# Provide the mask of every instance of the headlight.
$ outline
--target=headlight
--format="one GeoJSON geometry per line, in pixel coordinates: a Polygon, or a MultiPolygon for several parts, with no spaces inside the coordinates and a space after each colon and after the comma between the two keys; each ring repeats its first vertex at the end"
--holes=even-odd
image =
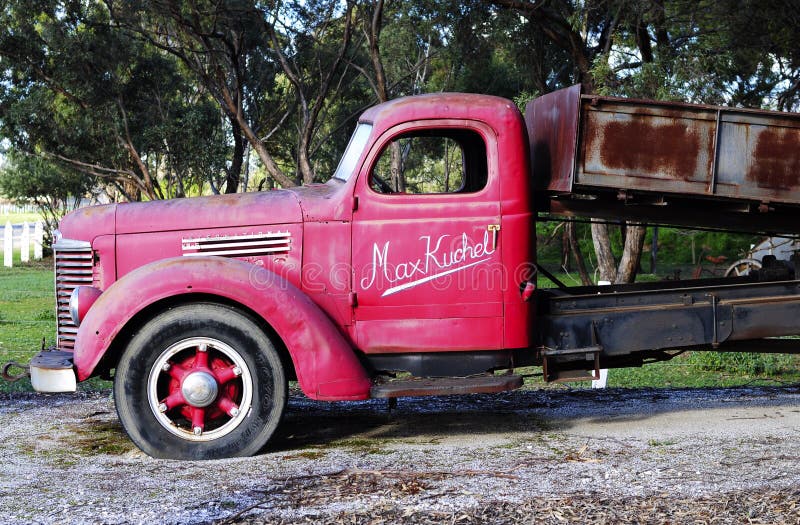
{"type": "Polygon", "coordinates": [[[88,311],[97,299],[103,293],[98,289],[91,286],[78,286],[71,292],[69,303],[69,311],[72,322],[78,327],[88,311]]]}

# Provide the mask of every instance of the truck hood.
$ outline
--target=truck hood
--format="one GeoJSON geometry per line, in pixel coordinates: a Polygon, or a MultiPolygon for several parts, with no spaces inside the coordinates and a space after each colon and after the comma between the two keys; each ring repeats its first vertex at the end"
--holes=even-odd
{"type": "MultiPolygon", "coordinates": [[[[61,220],[59,228],[64,238],[93,242],[95,238],[105,235],[220,228],[298,223],[303,221],[299,195],[296,191],[277,190],[265,192],[237,194],[134,203],[113,204],[81,208],[67,215],[61,220]]],[[[312,198],[306,195],[306,200],[321,200],[312,198]]]]}
{"type": "Polygon", "coordinates": [[[296,196],[291,191],[277,190],[267,192],[236,194],[135,203],[118,204],[116,211],[116,234],[122,234],[167,231],[220,228],[241,226],[297,223],[302,221],[301,207],[296,196]]]}
{"type": "Polygon", "coordinates": [[[115,222],[116,204],[110,204],[80,208],[64,216],[59,223],[59,230],[65,239],[79,240],[93,242],[96,237],[104,235],[113,235],[115,228],[115,222]]]}
{"type": "Polygon", "coordinates": [[[60,221],[59,228],[64,238],[93,242],[96,237],[103,235],[218,228],[255,225],[285,224],[302,222],[302,211],[297,197],[293,192],[282,190],[268,192],[237,194],[136,203],[114,204],[82,208],[67,215],[60,221]]]}

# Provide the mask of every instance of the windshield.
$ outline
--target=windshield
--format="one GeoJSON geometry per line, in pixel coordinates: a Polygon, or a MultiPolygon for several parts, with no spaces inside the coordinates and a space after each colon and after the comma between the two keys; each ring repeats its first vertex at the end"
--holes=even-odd
{"type": "Polygon", "coordinates": [[[350,140],[343,156],[333,176],[335,178],[346,182],[352,175],[356,167],[357,162],[360,157],[362,152],[365,147],[372,128],[370,124],[359,123],[350,140]]]}

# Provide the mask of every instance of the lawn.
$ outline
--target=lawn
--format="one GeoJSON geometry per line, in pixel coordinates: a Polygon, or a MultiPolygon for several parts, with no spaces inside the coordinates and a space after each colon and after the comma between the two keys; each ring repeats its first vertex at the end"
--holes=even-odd
{"type": "MultiPolygon", "coordinates": [[[[0,268],[0,364],[10,361],[27,362],[41,347],[43,337],[49,345],[54,343],[55,331],[55,313],[52,264],[52,259],[45,260],[9,268],[0,268]]],[[[0,390],[30,390],[30,383],[26,380],[14,384],[0,383],[0,390]]]]}
{"type": "Polygon", "coordinates": [[[0,214],[0,226],[4,226],[8,221],[12,224],[20,224],[26,222],[33,224],[40,220],[44,222],[40,214],[36,213],[13,213],[11,214],[0,214]]]}
{"type": "MultiPolygon", "coordinates": [[[[800,356],[702,353],[696,352],[680,356],[670,361],[648,365],[641,368],[615,369],[609,372],[608,387],[693,387],[788,383],[800,383],[800,356]]],[[[13,268],[0,268],[0,364],[10,361],[26,362],[40,349],[43,337],[48,345],[54,343],[55,331],[52,260],[46,259],[13,268]]],[[[0,381],[0,391],[30,390],[30,381],[24,380],[13,384],[0,381]]],[[[577,382],[564,385],[549,385],[554,388],[587,387],[589,382],[577,382]]],[[[108,387],[109,382],[90,382],[80,388],[108,387]]],[[[530,387],[543,387],[542,379],[532,378],[525,383],[530,387]]],[[[528,368],[523,373],[540,373],[542,369],[528,368]]]]}

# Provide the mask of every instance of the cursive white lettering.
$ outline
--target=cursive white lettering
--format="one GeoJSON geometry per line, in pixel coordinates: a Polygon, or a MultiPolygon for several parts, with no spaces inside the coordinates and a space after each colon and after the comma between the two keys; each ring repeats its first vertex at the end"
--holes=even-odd
{"type": "Polygon", "coordinates": [[[390,286],[405,281],[402,285],[391,287],[384,292],[383,297],[429,281],[437,277],[468,268],[485,261],[495,252],[495,248],[490,248],[490,238],[488,230],[483,237],[482,242],[474,243],[465,232],[461,234],[460,242],[452,249],[448,251],[442,244],[451,234],[442,234],[434,241],[430,235],[419,236],[419,240],[424,242],[424,253],[421,258],[399,262],[395,265],[390,265],[391,241],[386,241],[381,248],[377,242],[373,244],[371,264],[367,267],[370,274],[360,280],[361,289],[367,290],[375,286],[380,274],[390,286]]]}

